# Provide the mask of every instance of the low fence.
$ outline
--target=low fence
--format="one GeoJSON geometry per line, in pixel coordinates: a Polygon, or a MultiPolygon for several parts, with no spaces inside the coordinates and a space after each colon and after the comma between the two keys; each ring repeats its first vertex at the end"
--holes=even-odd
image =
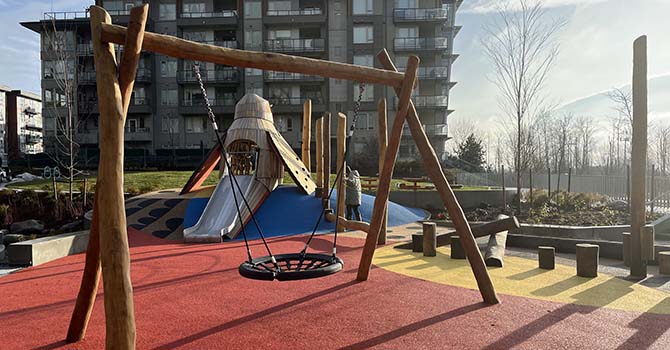
{"type": "MultiPolygon", "coordinates": [[[[527,189],[531,187],[546,190],[550,188],[550,193],[558,190],[574,192],[590,192],[602,194],[615,199],[626,200],[630,199],[630,181],[628,176],[622,175],[580,175],[568,173],[544,173],[534,174],[526,173],[521,175],[521,187],[527,189]]],[[[650,175],[647,178],[647,192],[646,196],[648,205],[653,209],[658,208],[670,209],[670,177],[650,175]]],[[[501,187],[503,183],[502,174],[498,172],[484,173],[473,173],[459,172],[456,177],[457,183],[470,186],[484,186],[501,187]]],[[[516,188],[517,184],[516,174],[505,172],[504,183],[506,188],[516,188]]]]}

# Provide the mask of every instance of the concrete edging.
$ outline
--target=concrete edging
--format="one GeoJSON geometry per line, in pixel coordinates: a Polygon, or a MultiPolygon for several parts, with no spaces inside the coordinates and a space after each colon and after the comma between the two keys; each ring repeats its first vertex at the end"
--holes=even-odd
{"type": "Polygon", "coordinates": [[[35,266],[63,257],[80,253],[85,252],[88,244],[89,235],[89,231],[80,231],[46,237],[10,244],[7,248],[7,255],[9,264],[15,266],[35,266]]]}

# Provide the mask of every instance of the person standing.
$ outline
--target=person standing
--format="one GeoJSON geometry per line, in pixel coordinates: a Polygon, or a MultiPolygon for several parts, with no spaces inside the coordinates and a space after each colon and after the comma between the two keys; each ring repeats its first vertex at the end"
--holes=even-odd
{"type": "Polygon", "coordinates": [[[357,221],[362,221],[361,214],[359,208],[361,204],[361,185],[360,178],[359,174],[357,170],[352,170],[348,167],[348,175],[346,181],[346,196],[345,200],[346,208],[346,219],[351,220],[353,215],[357,221]]]}

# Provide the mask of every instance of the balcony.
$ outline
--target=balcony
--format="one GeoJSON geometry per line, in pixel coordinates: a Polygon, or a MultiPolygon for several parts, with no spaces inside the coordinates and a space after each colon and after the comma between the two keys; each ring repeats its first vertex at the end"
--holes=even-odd
{"type": "Polygon", "coordinates": [[[223,11],[209,12],[183,12],[179,14],[177,21],[177,26],[205,26],[228,25],[232,26],[237,25],[238,19],[238,15],[237,10],[221,10],[223,11]]]}
{"type": "MultiPolygon", "coordinates": [[[[226,68],[228,69],[208,70],[200,70],[201,78],[204,83],[216,83],[235,84],[239,83],[240,78],[239,75],[239,69],[235,68],[226,68]]],[[[181,70],[177,72],[177,83],[197,83],[197,80],[193,71],[191,70],[181,70]]]]}
{"type": "Polygon", "coordinates": [[[395,8],[394,11],[394,22],[423,22],[440,21],[440,22],[448,20],[448,11],[444,9],[440,8],[395,8]]]}
{"type": "Polygon", "coordinates": [[[146,68],[138,68],[136,73],[136,77],[135,81],[138,82],[147,83],[151,83],[152,79],[152,72],[150,69],[146,68]]]}
{"type": "Polygon", "coordinates": [[[306,8],[291,10],[267,10],[263,20],[264,24],[281,23],[325,23],[325,11],[318,7],[306,7],[306,8]]]}
{"type": "Polygon", "coordinates": [[[449,71],[448,67],[419,67],[417,73],[417,77],[421,80],[428,80],[449,79],[449,71]]]}
{"type": "Polygon", "coordinates": [[[76,141],[81,144],[98,144],[98,130],[96,129],[81,129],[83,130],[78,130],[76,136],[76,141]]]}
{"type": "MultiPolygon", "coordinates": [[[[418,109],[422,108],[425,109],[438,108],[440,109],[448,107],[448,96],[442,95],[437,95],[433,96],[427,95],[421,95],[419,96],[412,96],[412,99],[416,108],[418,109]]],[[[396,96],[394,100],[395,102],[395,106],[397,109],[398,99],[396,96]]]]}
{"type": "Polygon", "coordinates": [[[38,135],[34,135],[29,134],[25,135],[25,143],[29,145],[33,145],[38,144],[42,142],[42,137],[38,135]]]}
{"type": "MultiPolygon", "coordinates": [[[[422,128],[428,137],[448,137],[448,124],[422,124],[422,128]]],[[[406,123],[403,128],[403,136],[407,137],[411,137],[411,131],[408,125],[406,123]]]]}
{"type": "Polygon", "coordinates": [[[445,37],[441,37],[425,38],[415,37],[417,38],[394,38],[394,47],[396,51],[405,51],[428,50],[444,50],[448,49],[449,39],[445,37]]]}
{"type": "MultiPolygon", "coordinates": [[[[183,99],[179,105],[179,114],[185,114],[192,115],[196,114],[200,115],[207,114],[206,106],[203,99],[183,99]]],[[[221,114],[234,113],[234,108],[238,98],[230,97],[225,97],[221,98],[215,98],[209,100],[212,111],[216,114],[221,114]]]]}
{"type": "Polygon", "coordinates": [[[265,50],[269,51],[290,53],[288,52],[316,52],[320,53],[325,51],[325,40],[320,38],[316,38],[312,39],[281,39],[265,40],[265,50]]]}
{"type": "Polygon", "coordinates": [[[151,103],[151,99],[144,97],[133,97],[129,106],[128,113],[145,114],[149,114],[152,112],[151,103]]]}
{"type": "Polygon", "coordinates": [[[150,128],[142,128],[132,127],[125,126],[124,137],[125,141],[131,141],[148,142],[152,141],[152,136],[150,128]]]}
{"type": "Polygon", "coordinates": [[[274,106],[283,105],[303,105],[304,102],[311,99],[313,104],[323,104],[323,98],[315,96],[306,96],[302,97],[272,97],[268,99],[271,105],[276,105],[274,106]]]}
{"type": "Polygon", "coordinates": [[[32,121],[28,121],[25,125],[25,129],[29,130],[40,131],[42,130],[42,125],[38,125],[36,122],[31,120],[32,121]]]}
{"type": "Polygon", "coordinates": [[[296,82],[300,81],[305,82],[312,81],[319,82],[324,80],[324,78],[320,76],[309,75],[300,73],[281,72],[275,71],[264,71],[264,77],[266,82],[282,82],[287,81],[296,82]]]}
{"type": "Polygon", "coordinates": [[[93,43],[90,42],[86,43],[78,43],[76,49],[77,54],[81,56],[92,56],[93,54],[93,49],[92,44],[93,43]]]}

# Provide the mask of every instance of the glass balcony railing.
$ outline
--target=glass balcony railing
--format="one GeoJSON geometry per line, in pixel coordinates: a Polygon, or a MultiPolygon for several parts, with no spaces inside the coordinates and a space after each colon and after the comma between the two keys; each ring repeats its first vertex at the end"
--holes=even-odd
{"type": "Polygon", "coordinates": [[[274,39],[265,41],[265,49],[269,51],[290,52],[323,52],[325,49],[325,40],[320,38],[315,38],[311,39],[274,39]]]}
{"type": "Polygon", "coordinates": [[[272,97],[267,100],[273,105],[302,105],[305,101],[310,100],[315,104],[322,104],[323,100],[322,96],[304,96],[300,97],[272,97]]]}
{"type": "Polygon", "coordinates": [[[150,104],[150,99],[145,97],[135,97],[131,99],[130,107],[131,106],[145,106],[150,104]]]}
{"type": "Polygon", "coordinates": [[[394,21],[433,21],[444,20],[448,19],[448,11],[444,9],[440,8],[395,8],[394,11],[394,21]]]}
{"type": "Polygon", "coordinates": [[[417,70],[417,75],[419,79],[447,79],[449,76],[449,71],[447,67],[419,67],[418,72],[417,70]]]}
{"type": "Polygon", "coordinates": [[[324,78],[320,76],[309,75],[300,73],[283,72],[273,71],[265,71],[264,73],[266,81],[322,81],[324,78]]]}
{"type": "Polygon", "coordinates": [[[190,40],[196,42],[206,44],[223,47],[236,49],[239,48],[239,42],[236,40],[217,40],[211,41],[201,40],[197,40],[185,38],[186,40],[190,40]]]}
{"type": "MultiPolygon", "coordinates": [[[[212,107],[223,106],[234,106],[237,102],[238,99],[233,97],[224,97],[220,98],[209,99],[210,104],[212,107]]],[[[183,99],[181,105],[185,107],[200,106],[205,106],[205,102],[204,99],[183,99]]]]}
{"type": "Polygon", "coordinates": [[[268,10],[266,13],[267,16],[299,16],[322,15],[322,8],[303,8],[305,9],[287,10],[268,10]]]}
{"type": "Polygon", "coordinates": [[[394,38],[394,46],[395,50],[399,51],[406,50],[438,50],[447,49],[449,41],[448,38],[444,37],[422,38],[417,37],[413,38],[394,38]]]}
{"type": "MultiPolygon", "coordinates": [[[[414,103],[417,108],[444,108],[448,107],[448,96],[442,95],[422,95],[418,96],[411,96],[414,103]]],[[[398,103],[398,99],[396,96],[395,101],[396,108],[398,103]]]]}
{"type": "Polygon", "coordinates": [[[140,134],[147,134],[151,132],[150,128],[146,127],[141,128],[139,127],[132,127],[126,126],[125,129],[125,133],[140,134]]]}
{"type": "Polygon", "coordinates": [[[222,10],[224,11],[208,12],[182,12],[179,17],[185,19],[192,18],[234,18],[238,16],[237,10],[222,10]]]}
{"type": "Polygon", "coordinates": [[[77,44],[77,49],[76,47],[77,54],[82,55],[91,55],[93,54],[93,50],[92,43],[88,42],[90,43],[81,43],[77,44]]]}
{"type": "MultiPolygon", "coordinates": [[[[210,70],[200,70],[201,77],[204,82],[229,82],[234,83],[239,81],[239,70],[235,68],[228,68],[230,69],[210,70]]],[[[177,72],[177,78],[178,82],[197,82],[195,75],[192,70],[181,70],[177,72]]]]}
{"type": "MultiPolygon", "coordinates": [[[[448,136],[448,126],[445,124],[422,124],[422,127],[427,136],[448,136]]],[[[407,124],[405,124],[403,130],[403,136],[411,136],[411,130],[407,124]]]]}

